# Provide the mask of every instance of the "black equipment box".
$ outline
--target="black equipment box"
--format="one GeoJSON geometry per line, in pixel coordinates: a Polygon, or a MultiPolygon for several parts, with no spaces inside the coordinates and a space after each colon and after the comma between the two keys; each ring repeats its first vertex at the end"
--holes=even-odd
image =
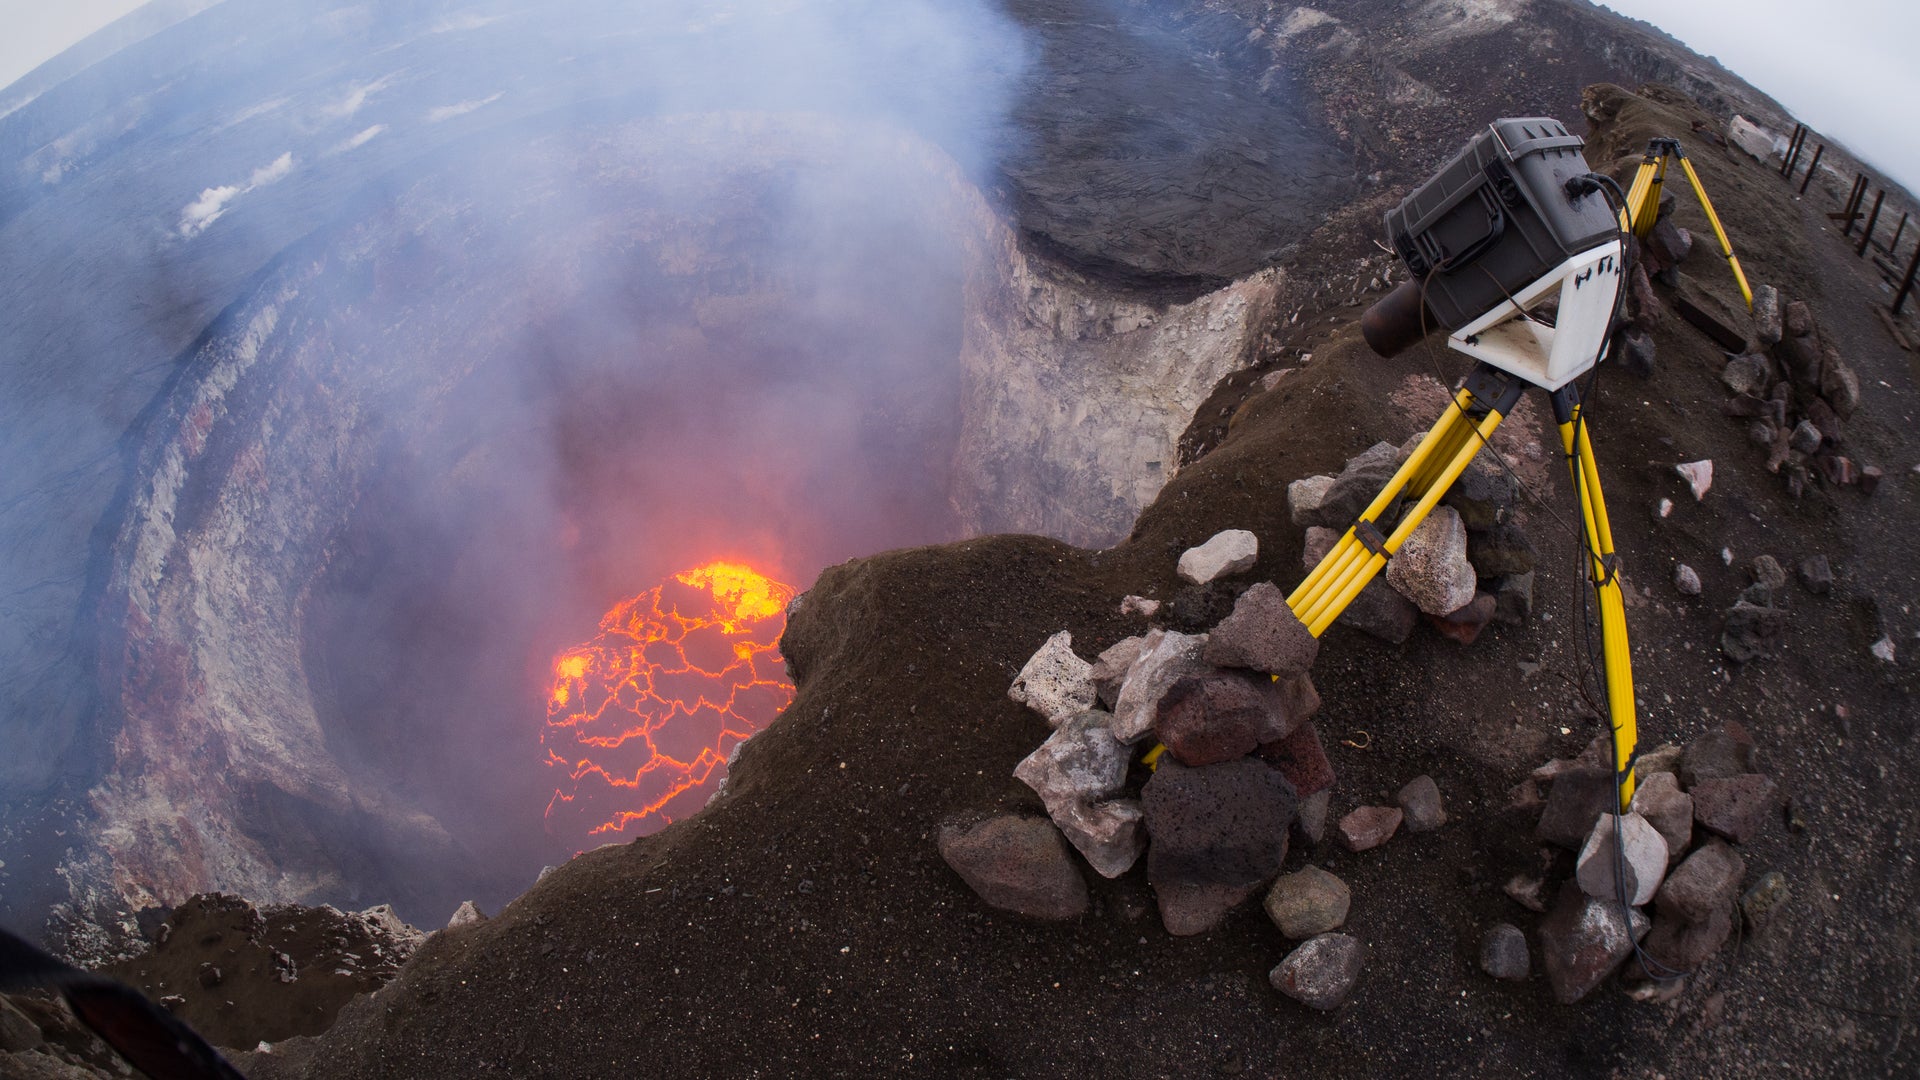
{"type": "Polygon", "coordinates": [[[1567,180],[1591,171],[1582,151],[1585,141],[1548,117],[1497,119],[1430,179],[1385,215],[1386,231],[1417,282],[1425,280],[1425,300],[1435,319],[1452,331],[1486,313],[1572,257],[1618,237],[1618,214],[1598,191],[1571,200],[1566,191],[1567,180]]]}

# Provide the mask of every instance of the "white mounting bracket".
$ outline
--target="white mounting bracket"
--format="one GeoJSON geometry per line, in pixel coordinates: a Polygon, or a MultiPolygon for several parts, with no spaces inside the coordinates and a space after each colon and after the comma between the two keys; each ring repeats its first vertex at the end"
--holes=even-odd
{"type": "Polygon", "coordinates": [[[1571,257],[1482,316],[1461,327],[1448,338],[1450,347],[1548,390],[1555,391],[1595,365],[1604,355],[1623,274],[1621,243],[1616,239],[1571,257]],[[1553,326],[1525,316],[1558,286],[1559,303],[1553,326]]]}

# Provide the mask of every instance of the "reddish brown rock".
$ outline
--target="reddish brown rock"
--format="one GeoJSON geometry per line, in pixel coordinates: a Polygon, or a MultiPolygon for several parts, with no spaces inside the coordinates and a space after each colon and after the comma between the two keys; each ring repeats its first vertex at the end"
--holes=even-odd
{"type": "Polygon", "coordinates": [[[1760,774],[1748,774],[1740,776],[1706,779],[1693,786],[1690,793],[1694,801],[1695,820],[1698,825],[1734,843],[1742,843],[1756,835],[1778,804],[1778,789],[1770,779],[1760,774]]]}
{"type": "Polygon", "coordinates": [[[1233,611],[1211,630],[1202,656],[1205,661],[1222,667],[1245,668],[1291,679],[1306,674],[1316,658],[1319,642],[1289,608],[1284,594],[1271,583],[1261,582],[1248,589],[1235,603],[1233,611]]]}
{"type": "Polygon", "coordinates": [[[1278,702],[1266,691],[1272,684],[1268,676],[1216,671],[1177,680],[1160,701],[1153,732],[1175,758],[1187,766],[1213,765],[1250,754],[1263,742],[1276,741],[1292,731],[1288,718],[1278,713],[1278,702]]]}
{"type": "Polygon", "coordinates": [[[1542,920],[1538,931],[1542,964],[1557,1001],[1562,1004],[1576,1003],[1622,964],[1631,953],[1636,939],[1647,934],[1648,918],[1634,909],[1624,914],[1618,901],[1590,898],[1571,882],[1562,888],[1550,913],[1542,920]]]}
{"type": "Polygon", "coordinates": [[[985,903],[994,908],[1037,919],[1055,921],[1075,918],[1085,913],[1091,898],[1065,838],[1048,819],[1021,815],[1001,815],[970,825],[951,825],[941,830],[938,849],[948,864],[985,903]]]}

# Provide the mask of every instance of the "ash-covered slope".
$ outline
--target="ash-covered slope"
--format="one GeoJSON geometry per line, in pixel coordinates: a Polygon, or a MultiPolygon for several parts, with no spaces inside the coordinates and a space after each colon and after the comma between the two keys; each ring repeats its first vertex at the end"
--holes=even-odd
{"type": "MultiPolygon", "coordinates": [[[[940,859],[933,837],[951,817],[1036,803],[1011,770],[1048,732],[1042,720],[1005,696],[1018,667],[1050,633],[1068,628],[1084,656],[1145,627],[1118,604],[1130,592],[1167,600],[1160,621],[1182,626],[1216,608],[1173,576],[1177,554],[1225,527],[1259,536],[1260,561],[1238,583],[1299,580],[1301,540],[1285,506],[1288,481],[1329,470],[1376,440],[1401,441],[1429,418],[1403,407],[1448,359],[1372,357],[1346,314],[1291,341],[1314,358],[1237,402],[1225,440],[1175,477],[1121,545],[1095,553],[1032,537],[995,537],[874,556],[828,570],[795,608],[784,644],[801,690],[784,717],[744,747],[726,792],[703,814],[646,840],[574,859],[487,923],[435,936],[392,987],[349,1008],[329,1034],[245,1057],[258,1076],[406,1076],[452,1068],[561,1076],[663,1073],[1163,1076],[1208,1073],[1349,1077],[1478,1071],[1503,1075],[1902,1075],[1915,1061],[1898,1020],[1916,881],[1901,825],[1915,813],[1914,663],[1903,647],[1891,665],[1870,650],[1882,633],[1905,644],[1916,628],[1897,602],[1918,584],[1896,538],[1920,526],[1904,467],[1920,450],[1902,418],[1920,389],[1911,366],[1859,304],[1874,283],[1764,165],[1703,149],[1695,155],[1756,276],[1804,299],[1871,390],[1846,429],[1853,453],[1900,466],[1874,495],[1819,486],[1795,501],[1723,407],[1723,353],[1676,317],[1654,320],[1658,365],[1647,381],[1608,371],[1589,405],[1629,593],[1644,745],[1685,740],[1737,718],[1791,798],[1799,826],[1772,820],[1745,849],[1751,866],[1784,872],[1794,898],[1765,934],[1709,962],[1671,1004],[1636,1004],[1609,990],[1571,1010],[1551,1005],[1541,983],[1493,983],[1474,964],[1483,929],[1524,915],[1500,889],[1511,874],[1539,869],[1530,813],[1509,806],[1509,790],[1543,759],[1575,754],[1601,726],[1576,689],[1583,665],[1576,544],[1554,521],[1571,500],[1550,454],[1527,514],[1540,549],[1539,622],[1488,631],[1469,649],[1424,630],[1397,648],[1335,626],[1314,670],[1337,781],[1333,813],[1382,798],[1415,773],[1438,779],[1452,823],[1355,856],[1326,845],[1290,856],[1334,868],[1353,888],[1348,927],[1371,957],[1352,999],[1336,1014],[1312,1013],[1273,993],[1264,977],[1288,946],[1257,909],[1195,939],[1166,935],[1141,872],[1091,882],[1093,911],[1077,922],[1043,927],[987,911],[940,859]],[[1794,593],[1778,655],[1738,667],[1720,653],[1721,612],[1747,585],[1744,568],[1760,553],[1791,562],[1818,552],[1838,569],[1833,594],[1794,593]],[[1671,466],[1709,456],[1717,462],[1713,490],[1695,503],[1671,466]],[[1669,585],[1675,562],[1696,566],[1706,589],[1691,599],[1669,585]]],[[[1619,169],[1651,134],[1685,135],[1697,111],[1601,89],[1593,160],[1619,169]]],[[[1720,262],[1697,252],[1682,271],[1713,284],[1720,262]]],[[[1551,436],[1521,415],[1520,438],[1551,436]]]]}

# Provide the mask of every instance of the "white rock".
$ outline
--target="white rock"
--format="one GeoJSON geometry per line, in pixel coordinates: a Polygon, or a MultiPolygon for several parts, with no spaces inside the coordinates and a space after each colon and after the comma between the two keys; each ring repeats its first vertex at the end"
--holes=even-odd
{"type": "Polygon", "coordinates": [[[1676,565],[1674,576],[1675,588],[1684,595],[1691,596],[1699,596],[1702,591],[1702,583],[1696,571],[1685,563],[1676,565]]]}
{"type": "Polygon", "coordinates": [[[1670,516],[1674,505],[1671,499],[1663,497],[1658,502],[1656,508],[1656,517],[1660,519],[1665,519],[1670,516]]]}
{"type": "MultiPolygon", "coordinates": [[[[1656,828],[1640,814],[1630,812],[1619,816],[1619,834],[1624,842],[1626,881],[1629,904],[1636,907],[1652,901],[1668,866],[1667,842],[1656,828]]],[[[1576,876],[1580,888],[1589,896],[1603,900],[1615,899],[1619,894],[1616,886],[1615,817],[1611,814],[1601,814],[1578,857],[1576,876]]]]}
{"type": "Polygon", "coordinates": [[[1114,738],[1109,728],[1110,715],[1090,710],[1064,720],[1055,732],[1015,769],[1015,776],[1039,794],[1050,817],[1076,849],[1105,877],[1115,877],[1129,869],[1145,849],[1140,805],[1124,800],[1100,801],[1122,790],[1131,759],[1129,749],[1114,738]]]}
{"type": "Polygon", "coordinates": [[[1218,533],[1203,544],[1190,549],[1181,555],[1177,570],[1182,578],[1194,584],[1205,584],[1224,576],[1244,572],[1254,565],[1258,552],[1257,538],[1249,530],[1229,529],[1218,533]]]}
{"type": "Polygon", "coordinates": [[[1678,464],[1674,467],[1677,474],[1687,482],[1696,501],[1701,501],[1712,485],[1713,473],[1713,463],[1709,458],[1698,461],[1678,464]]]}
{"type": "Polygon", "coordinates": [[[1184,676],[1212,670],[1200,657],[1208,635],[1190,635],[1155,628],[1147,634],[1138,657],[1131,666],[1116,698],[1111,731],[1122,742],[1132,744],[1151,732],[1160,699],[1173,684],[1184,676]]]}
{"type": "Polygon", "coordinates": [[[1127,595],[1121,602],[1120,610],[1123,615],[1137,615],[1143,617],[1150,618],[1156,614],[1161,606],[1160,601],[1146,598],[1135,595],[1127,595]]]}
{"type": "Polygon", "coordinates": [[[1109,879],[1122,875],[1134,865],[1145,851],[1148,838],[1145,831],[1143,810],[1140,801],[1132,799],[1115,799],[1102,802],[1073,804],[1054,817],[1056,824],[1096,872],[1109,879]]]}
{"type": "Polygon", "coordinates": [[[1314,512],[1318,510],[1335,480],[1333,476],[1321,475],[1295,480],[1289,484],[1287,494],[1291,519],[1295,526],[1307,526],[1315,521],[1314,512]]]}
{"type": "Polygon", "coordinates": [[[1008,690],[1009,697],[1037,711],[1056,727],[1067,718],[1092,708],[1095,702],[1095,689],[1092,677],[1093,665],[1073,653],[1071,633],[1063,630],[1052,636],[1026,663],[1008,690]]]}
{"type": "Polygon", "coordinates": [[[1896,654],[1894,643],[1889,636],[1884,636],[1871,646],[1871,653],[1877,658],[1888,663],[1894,663],[1896,654]]]}
{"type": "Polygon", "coordinates": [[[1467,536],[1463,521],[1452,507],[1442,506],[1434,509],[1388,561],[1386,571],[1388,584],[1429,615],[1443,616],[1463,608],[1474,599],[1477,576],[1467,557],[1467,536]]]}

